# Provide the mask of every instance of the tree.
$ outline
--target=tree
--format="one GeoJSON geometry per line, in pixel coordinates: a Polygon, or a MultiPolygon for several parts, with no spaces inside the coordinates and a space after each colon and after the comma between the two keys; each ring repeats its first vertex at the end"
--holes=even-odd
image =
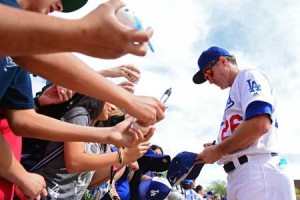
{"type": "Polygon", "coordinates": [[[295,187],[295,189],[297,200],[300,199],[300,190],[299,189],[295,187]]]}
{"type": "Polygon", "coordinates": [[[217,194],[222,197],[226,197],[227,194],[226,189],[227,191],[226,183],[225,181],[217,180],[216,181],[212,181],[210,187],[209,185],[206,189],[206,191],[213,191],[214,194],[217,194]]]}

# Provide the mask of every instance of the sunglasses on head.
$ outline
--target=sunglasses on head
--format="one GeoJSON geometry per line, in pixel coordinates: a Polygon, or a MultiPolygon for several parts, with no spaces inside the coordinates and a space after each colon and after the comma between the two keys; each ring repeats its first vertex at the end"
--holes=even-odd
{"type": "Polygon", "coordinates": [[[203,70],[203,75],[206,80],[208,80],[208,79],[213,77],[213,72],[212,67],[217,63],[219,59],[217,59],[213,61],[203,70]]]}

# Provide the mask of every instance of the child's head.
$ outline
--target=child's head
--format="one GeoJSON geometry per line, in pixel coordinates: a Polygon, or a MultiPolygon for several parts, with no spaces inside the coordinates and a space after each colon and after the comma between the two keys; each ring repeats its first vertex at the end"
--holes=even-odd
{"type": "Polygon", "coordinates": [[[37,0],[39,1],[31,0],[20,0],[18,1],[22,9],[40,13],[44,14],[48,14],[55,11],[62,12],[71,12],[77,10],[82,7],[86,4],[88,0],[37,0]]]}

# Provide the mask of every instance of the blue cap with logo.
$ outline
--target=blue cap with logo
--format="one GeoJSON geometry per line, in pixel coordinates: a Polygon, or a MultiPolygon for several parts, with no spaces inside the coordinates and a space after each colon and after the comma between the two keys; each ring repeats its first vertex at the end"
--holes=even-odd
{"type": "Polygon", "coordinates": [[[202,52],[198,60],[198,64],[199,70],[193,77],[193,82],[196,84],[200,84],[205,82],[206,80],[204,76],[203,75],[203,70],[210,64],[217,59],[222,56],[230,56],[229,52],[226,50],[222,48],[214,46],[213,46],[208,49],[202,52]]]}
{"type": "Polygon", "coordinates": [[[181,152],[174,157],[171,162],[169,166],[167,174],[167,178],[172,186],[177,185],[183,180],[186,179],[196,179],[198,176],[204,164],[200,163],[199,164],[195,164],[195,159],[196,161],[197,154],[195,153],[184,151],[185,152],[181,152]]]}
{"type": "Polygon", "coordinates": [[[163,200],[167,198],[171,190],[171,186],[167,179],[163,177],[154,177],[149,179],[148,179],[141,182],[139,186],[139,200],[163,200]]]}

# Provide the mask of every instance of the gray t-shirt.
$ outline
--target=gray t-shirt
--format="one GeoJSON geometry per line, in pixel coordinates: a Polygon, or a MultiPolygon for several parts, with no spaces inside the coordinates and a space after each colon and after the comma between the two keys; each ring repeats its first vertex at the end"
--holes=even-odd
{"type": "MultiPolygon", "coordinates": [[[[52,160],[46,165],[35,172],[41,175],[45,178],[46,182],[46,187],[48,194],[47,199],[80,200],[84,194],[93,177],[94,171],[91,171],[79,173],[68,173],[65,165],[64,158],[64,152],[62,151],[56,158],[52,160]]],[[[87,126],[90,126],[90,119],[88,114],[86,110],[82,107],[74,107],[63,116],[62,120],[70,123],[87,126]]],[[[98,143],[94,143],[87,142],[85,145],[85,153],[90,154],[100,154],[104,152],[104,148],[98,143]]],[[[57,142],[49,142],[45,155],[55,150],[63,145],[63,143],[57,142]]]]}

